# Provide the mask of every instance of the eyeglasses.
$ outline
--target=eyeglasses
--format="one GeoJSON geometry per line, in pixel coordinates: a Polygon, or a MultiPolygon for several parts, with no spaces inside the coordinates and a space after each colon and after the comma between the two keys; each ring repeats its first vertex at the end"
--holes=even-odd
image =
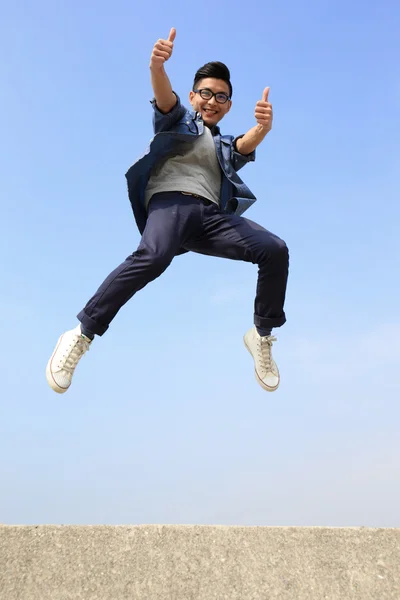
{"type": "Polygon", "coordinates": [[[215,93],[210,90],[211,89],[205,88],[201,88],[203,89],[197,89],[192,91],[195,93],[199,93],[202,98],[206,100],[210,100],[213,97],[215,97],[216,101],[221,104],[225,104],[230,98],[231,97],[226,94],[221,92],[215,93]]]}

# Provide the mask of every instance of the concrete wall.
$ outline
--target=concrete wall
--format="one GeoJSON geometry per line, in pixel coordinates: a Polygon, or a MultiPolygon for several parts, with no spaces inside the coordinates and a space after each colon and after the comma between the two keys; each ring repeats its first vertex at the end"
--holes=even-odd
{"type": "Polygon", "coordinates": [[[0,526],[0,600],[305,600],[400,600],[400,529],[369,529],[230,527],[164,526],[76,526],[0,526]]]}

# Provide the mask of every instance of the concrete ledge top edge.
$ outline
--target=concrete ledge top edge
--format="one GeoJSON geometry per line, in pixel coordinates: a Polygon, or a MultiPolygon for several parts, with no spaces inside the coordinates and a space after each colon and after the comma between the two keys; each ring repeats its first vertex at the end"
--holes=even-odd
{"type": "Polygon", "coordinates": [[[114,529],[150,529],[148,528],[157,529],[161,528],[168,529],[200,529],[204,530],[209,529],[263,530],[296,530],[311,531],[315,530],[336,531],[400,531],[400,528],[394,527],[379,527],[357,526],[262,526],[254,525],[250,526],[240,525],[218,525],[174,524],[118,524],[114,525],[106,524],[14,524],[0,524],[0,528],[23,528],[27,529],[38,528],[49,528],[54,529],[58,528],[83,529],[97,529],[101,528],[114,529]]]}

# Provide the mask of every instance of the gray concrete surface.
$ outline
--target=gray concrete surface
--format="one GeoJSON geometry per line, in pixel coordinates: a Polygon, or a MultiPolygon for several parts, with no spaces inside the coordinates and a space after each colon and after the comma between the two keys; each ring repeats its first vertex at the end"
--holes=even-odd
{"type": "Polygon", "coordinates": [[[400,529],[334,528],[296,528],[184,526],[0,526],[0,600],[311,600],[400,600],[400,529]]]}

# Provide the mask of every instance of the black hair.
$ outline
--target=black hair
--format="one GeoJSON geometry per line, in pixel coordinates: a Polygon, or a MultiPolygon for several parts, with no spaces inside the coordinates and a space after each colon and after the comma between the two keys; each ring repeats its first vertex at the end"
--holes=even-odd
{"type": "Polygon", "coordinates": [[[213,62],[209,62],[204,65],[200,68],[197,71],[194,78],[193,89],[195,89],[199,81],[205,78],[214,78],[219,79],[224,81],[228,84],[230,92],[229,94],[231,98],[233,92],[232,85],[230,79],[230,72],[227,66],[221,62],[215,61],[213,62]]]}

